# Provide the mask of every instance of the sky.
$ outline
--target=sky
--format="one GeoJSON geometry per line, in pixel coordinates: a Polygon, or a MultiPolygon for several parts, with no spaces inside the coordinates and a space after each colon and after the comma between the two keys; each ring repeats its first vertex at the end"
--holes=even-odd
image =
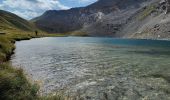
{"type": "Polygon", "coordinates": [[[0,8],[1,10],[5,10],[16,14],[19,15],[19,16],[29,20],[38,16],[39,16],[45,12],[45,11],[50,10],[64,10],[69,9],[75,7],[81,7],[86,6],[97,1],[98,0],[0,0],[0,8]]]}

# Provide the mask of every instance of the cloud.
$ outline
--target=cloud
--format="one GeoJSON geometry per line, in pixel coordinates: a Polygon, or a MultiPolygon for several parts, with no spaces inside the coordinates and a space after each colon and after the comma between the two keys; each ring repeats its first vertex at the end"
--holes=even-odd
{"type": "Polygon", "coordinates": [[[72,7],[76,7],[85,6],[98,0],[0,0],[0,9],[9,11],[18,15],[26,19],[31,19],[35,17],[39,16],[43,13],[48,10],[57,10],[70,9],[72,7]]]}
{"type": "Polygon", "coordinates": [[[16,1],[12,0],[3,0],[1,4],[0,3],[0,8],[6,10],[7,10],[27,19],[31,19],[32,18],[40,15],[47,10],[52,10],[56,9],[57,10],[64,9],[68,9],[71,7],[68,7],[62,4],[57,0],[14,0],[16,1]]]}
{"type": "Polygon", "coordinates": [[[15,10],[11,12],[15,13],[13,14],[17,14],[17,15],[27,19],[31,19],[31,18],[39,16],[41,13],[39,13],[32,11],[21,11],[15,10]]]}

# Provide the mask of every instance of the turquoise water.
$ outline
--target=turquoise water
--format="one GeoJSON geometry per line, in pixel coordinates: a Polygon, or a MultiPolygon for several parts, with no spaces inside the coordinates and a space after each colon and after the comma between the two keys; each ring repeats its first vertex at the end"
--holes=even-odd
{"type": "Polygon", "coordinates": [[[121,39],[106,38],[84,37],[57,37],[53,38],[49,37],[47,38],[43,38],[35,39],[24,41],[16,42],[16,48],[15,53],[12,57],[11,61],[13,65],[19,67],[23,68],[26,73],[35,81],[39,83],[41,87],[41,93],[44,94],[52,93],[61,92],[66,96],[74,98],[91,100],[158,100],[169,100],[170,98],[170,41],[143,40],[121,39]]]}

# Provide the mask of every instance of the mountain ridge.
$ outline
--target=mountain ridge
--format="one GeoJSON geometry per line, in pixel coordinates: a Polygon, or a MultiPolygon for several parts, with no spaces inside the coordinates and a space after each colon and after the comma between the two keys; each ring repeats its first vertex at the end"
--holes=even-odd
{"type": "MultiPolygon", "coordinates": [[[[168,16],[168,14],[163,13],[168,11],[169,5],[168,1],[164,0],[111,0],[98,0],[98,1],[86,7],[73,8],[68,10],[60,10],[62,11],[51,10],[46,12],[41,16],[34,19],[33,20],[33,21],[37,27],[41,29],[50,33],[55,33],[76,32],[80,33],[81,32],[85,33],[90,36],[104,36],[111,37],[140,38],[153,38],[151,37],[158,38],[164,38],[162,36],[156,35],[152,34],[151,30],[154,26],[153,23],[156,24],[156,21],[159,25],[159,20],[163,20],[164,17],[168,16]],[[146,33],[144,34],[140,34],[136,35],[136,33],[146,33]],[[151,27],[150,28],[149,32],[147,27],[151,27]],[[151,22],[156,18],[155,22],[151,22]],[[162,17],[158,16],[162,15],[162,17]],[[146,35],[148,34],[152,36],[146,35]],[[151,26],[146,26],[149,25],[151,26]]],[[[166,20],[170,21],[169,19],[166,20]]]]}
{"type": "Polygon", "coordinates": [[[13,29],[17,29],[25,31],[33,31],[37,29],[35,25],[32,23],[22,18],[17,15],[7,11],[1,10],[0,11],[0,20],[1,24],[0,25],[1,29],[5,28],[4,29],[8,28],[13,29]]]}
{"type": "MultiPolygon", "coordinates": [[[[96,22],[97,18],[95,17],[99,15],[97,14],[101,12],[104,14],[108,14],[111,12],[117,11],[120,9],[126,9],[124,8],[123,7],[125,2],[127,2],[127,0],[123,0],[125,1],[121,3],[118,3],[121,1],[117,0],[100,0],[86,7],[72,8],[68,10],[63,10],[59,11],[53,10],[47,11],[41,16],[34,19],[33,20],[35,23],[39,28],[49,32],[67,32],[76,30],[82,28],[84,24],[91,22],[90,23],[96,22]],[[115,5],[120,4],[117,6],[115,5]],[[50,18],[50,22],[49,20],[50,18]],[[49,31],[48,29],[49,27],[49,31]],[[65,27],[67,28],[64,28],[65,27]]],[[[129,1],[130,1],[127,6],[127,7],[133,5],[137,6],[137,5],[141,2],[146,0],[128,0],[129,1]]]]}

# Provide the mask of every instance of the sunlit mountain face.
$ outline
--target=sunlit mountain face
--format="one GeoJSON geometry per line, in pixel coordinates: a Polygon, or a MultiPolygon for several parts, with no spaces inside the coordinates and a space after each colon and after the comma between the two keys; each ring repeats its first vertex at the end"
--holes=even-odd
{"type": "Polygon", "coordinates": [[[44,13],[40,16],[35,18],[32,20],[37,26],[38,27],[43,30],[50,33],[63,33],[73,31],[80,30],[92,36],[116,36],[116,34],[121,28],[122,24],[125,24],[128,19],[133,16],[136,12],[144,7],[143,3],[147,3],[153,0],[121,0],[123,1],[117,0],[98,0],[98,1],[84,7],[74,8],[67,10],[49,10],[44,13]]]}
{"type": "Polygon", "coordinates": [[[0,0],[0,9],[8,11],[16,14],[26,19],[31,19],[35,17],[39,16],[47,10],[57,10],[70,9],[70,8],[86,6],[97,1],[98,0],[15,0],[15,2],[12,1],[14,0],[0,0]]]}

